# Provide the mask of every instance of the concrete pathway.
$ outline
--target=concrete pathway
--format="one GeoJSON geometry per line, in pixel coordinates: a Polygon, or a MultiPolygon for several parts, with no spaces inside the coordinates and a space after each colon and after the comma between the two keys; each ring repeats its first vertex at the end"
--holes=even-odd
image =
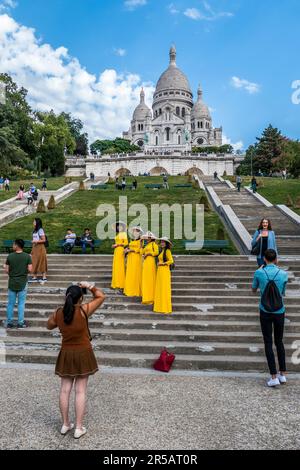
{"type": "MultiPolygon", "coordinates": [[[[58,406],[59,380],[49,369],[15,367],[11,364],[9,368],[1,368],[0,395],[0,449],[77,449],[148,450],[233,449],[300,449],[299,427],[300,423],[299,404],[300,380],[291,379],[288,385],[269,390],[265,385],[265,376],[249,378],[218,376],[208,376],[148,374],[102,371],[89,380],[88,407],[85,423],[89,433],[77,442],[70,434],[64,437],[59,434],[61,424],[58,406]]],[[[72,420],[75,415],[71,407],[72,420]]]]}

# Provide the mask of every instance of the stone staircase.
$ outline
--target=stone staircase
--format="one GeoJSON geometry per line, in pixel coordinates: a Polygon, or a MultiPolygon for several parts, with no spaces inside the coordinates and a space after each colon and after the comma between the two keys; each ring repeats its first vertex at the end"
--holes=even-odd
{"type": "MultiPolygon", "coordinates": [[[[1,339],[5,346],[6,360],[10,362],[55,363],[60,344],[60,336],[58,331],[49,332],[46,328],[47,317],[63,302],[65,289],[73,282],[83,280],[96,281],[106,292],[106,303],[90,320],[90,324],[96,356],[100,365],[115,367],[137,367],[150,368],[164,346],[176,354],[174,368],[192,370],[212,370],[267,371],[258,317],[258,296],[252,294],[250,290],[252,276],[256,266],[255,260],[245,256],[176,256],[176,270],[173,273],[173,303],[174,313],[170,316],[153,313],[151,307],[141,305],[138,299],[126,297],[110,289],[112,257],[107,255],[50,255],[49,260],[49,281],[46,285],[30,285],[25,317],[29,323],[29,328],[24,330],[2,330],[1,339]]],[[[300,367],[291,363],[292,347],[293,342],[300,339],[300,260],[282,260],[281,266],[289,272],[290,281],[286,297],[287,317],[285,341],[287,349],[288,370],[297,371],[300,367]]],[[[5,320],[7,279],[1,274],[0,287],[0,319],[5,320]]],[[[5,256],[0,254],[0,263],[4,262],[5,256]]]]}
{"type": "Polygon", "coordinates": [[[236,189],[231,189],[225,184],[210,177],[201,177],[206,186],[211,186],[214,190],[224,205],[229,204],[235,213],[252,237],[262,218],[269,218],[272,223],[272,227],[276,234],[278,250],[280,255],[300,255],[300,226],[293,222],[275,207],[266,207],[257,199],[251,194],[242,188],[239,194],[236,189]]]}

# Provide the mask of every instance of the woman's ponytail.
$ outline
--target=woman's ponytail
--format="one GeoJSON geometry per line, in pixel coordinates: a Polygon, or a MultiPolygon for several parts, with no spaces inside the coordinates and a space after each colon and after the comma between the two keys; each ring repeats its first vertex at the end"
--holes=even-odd
{"type": "Polygon", "coordinates": [[[75,306],[79,301],[83,294],[82,293],[82,289],[78,286],[72,286],[67,289],[65,303],[63,308],[64,322],[65,324],[69,325],[72,323],[74,315],[75,310],[75,306]]]}

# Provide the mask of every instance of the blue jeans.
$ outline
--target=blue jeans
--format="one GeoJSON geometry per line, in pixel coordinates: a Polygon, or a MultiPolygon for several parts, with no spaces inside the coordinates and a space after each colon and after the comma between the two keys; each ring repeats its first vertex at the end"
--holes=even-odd
{"type": "Polygon", "coordinates": [[[13,291],[9,289],[8,290],[8,295],[7,316],[7,323],[11,323],[13,322],[14,312],[14,307],[16,303],[17,299],[18,301],[18,324],[21,324],[20,325],[24,323],[24,313],[27,294],[27,285],[24,290],[20,291],[13,291]]]}
{"type": "Polygon", "coordinates": [[[84,255],[86,252],[87,247],[90,247],[93,252],[95,251],[93,242],[81,241],[82,251],[84,255]]]}

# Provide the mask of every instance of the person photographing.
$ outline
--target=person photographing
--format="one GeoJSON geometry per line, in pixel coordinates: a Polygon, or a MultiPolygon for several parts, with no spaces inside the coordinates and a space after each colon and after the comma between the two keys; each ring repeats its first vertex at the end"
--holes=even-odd
{"type": "Polygon", "coordinates": [[[83,418],[85,413],[87,385],[89,376],[95,374],[98,370],[97,362],[92,348],[88,320],[103,303],[106,298],[102,290],[87,282],[82,282],[78,285],[72,285],[67,289],[64,306],[57,309],[49,318],[47,324],[47,329],[52,330],[58,327],[62,336],[62,345],[56,363],[55,372],[61,379],[61,386],[59,403],[63,422],[60,434],[64,435],[74,428],[74,425],[70,423],[69,414],[69,407],[70,395],[74,385],[75,391],[75,400],[76,422],[74,438],[78,439],[88,432],[83,425],[83,418]],[[86,291],[90,291],[93,297],[91,301],[87,303],[83,302],[86,291]]]}

